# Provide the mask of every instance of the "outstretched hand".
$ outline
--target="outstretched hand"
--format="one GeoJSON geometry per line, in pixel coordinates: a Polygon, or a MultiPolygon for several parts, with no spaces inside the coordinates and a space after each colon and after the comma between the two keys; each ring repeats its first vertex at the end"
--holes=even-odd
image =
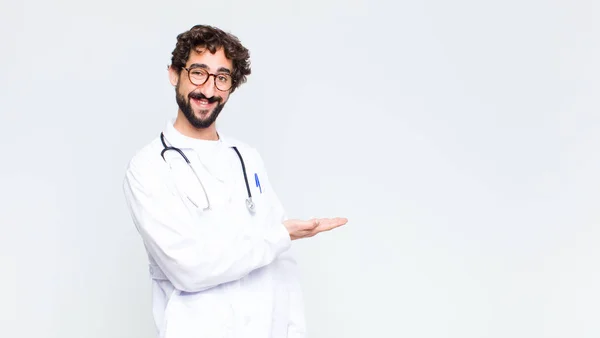
{"type": "Polygon", "coordinates": [[[338,218],[316,218],[309,220],[300,220],[292,219],[284,221],[284,224],[288,231],[292,240],[296,240],[298,239],[312,237],[321,232],[329,231],[333,229],[346,224],[348,220],[345,218],[336,217],[338,218]]]}

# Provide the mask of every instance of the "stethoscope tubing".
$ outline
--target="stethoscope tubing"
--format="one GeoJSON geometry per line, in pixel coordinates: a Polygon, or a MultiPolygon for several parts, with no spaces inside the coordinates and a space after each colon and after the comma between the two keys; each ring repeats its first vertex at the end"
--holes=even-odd
{"type": "MultiPolygon", "coordinates": [[[[209,198],[206,190],[204,185],[200,179],[198,175],[187,156],[186,156],[182,150],[176,147],[168,146],[166,143],[164,133],[161,133],[160,136],[163,147],[163,149],[161,152],[161,156],[166,163],[166,160],[164,155],[168,150],[173,150],[180,154],[192,171],[201,185],[205,195],[207,202],[207,207],[203,210],[208,210],[211,206],[209,198]]],[[[252,196],[248,181],[247,176],[244,160],[237,147],[233,146],[231,148],[235,151],[240,161],[241,165],[248,196],[246,200],[246,205],[249,211],[252,213],[255,211],[255,205],[252,199],[252,196]]]]}
{"type": "Polygon", "coordinates": [[[235,151],[238,156],[240,160],[244,177],[246,187],[247,191],[248,197],[250,200],[252,198],[251,191],[249,187],[245,165],[244,161],[237,147],[233,146],[231,148],[235,151]]]}

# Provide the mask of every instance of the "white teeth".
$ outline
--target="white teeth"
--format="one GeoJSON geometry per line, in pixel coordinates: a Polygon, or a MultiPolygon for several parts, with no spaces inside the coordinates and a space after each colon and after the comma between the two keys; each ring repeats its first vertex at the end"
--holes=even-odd
{"type": "Polygon", "coordinates": [[[200,99],[201,100],[196,99],[197,102],[202,105],[207,105],[210,103],[206,100],[200,99]]]}

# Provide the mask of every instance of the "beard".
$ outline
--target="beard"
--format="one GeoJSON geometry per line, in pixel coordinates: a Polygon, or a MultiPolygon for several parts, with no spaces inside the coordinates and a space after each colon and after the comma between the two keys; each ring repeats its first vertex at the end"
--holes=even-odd
{"type": "Polygon", "coordinates": [[[187,100],[179,91],[179,85],[176,86],[176,100],[180,110],[181,110],[188,121],[192,126],[198,129],[204,129],[209,127],[213,124],[224,107],[225,103],[221,97],[215,96],[208,98],[203,94],[198,92],[192,92],[188,94],[187,100]],[[204,119],[196,116],[191,105],[191,99],[203,99],[211,103],[217,102],[217,105],[211,111],[207,109],[198,111],[203,115],[210,114],[204,119]]]}

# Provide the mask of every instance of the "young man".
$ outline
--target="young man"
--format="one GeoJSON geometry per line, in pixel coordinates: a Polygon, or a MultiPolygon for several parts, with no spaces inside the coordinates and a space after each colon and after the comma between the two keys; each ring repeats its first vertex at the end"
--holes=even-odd
{"type": "Polygon", "coordinates": [[[288,250],[293,240],[310,237],[345,224],[347,220],[343,218],[300,220],[287,219],[278,197],[271,187],[262,159],[257,150],[239,141],[221,135],[214,124],[232,93],[245,81],[250,72],[248,51],[236,37],[215,27],[198,25],[178,36],[169,71],[170,82],[175,88],[178,110],[176,118],[169,121],[161,134],[135,154],[128,166],[124,181],[124,192],[132,218],[147,251],[153,290],[153,313],[160,338],[214,337],[287,338],[305,337],[304,310],[295,261],[288,250]]]}

